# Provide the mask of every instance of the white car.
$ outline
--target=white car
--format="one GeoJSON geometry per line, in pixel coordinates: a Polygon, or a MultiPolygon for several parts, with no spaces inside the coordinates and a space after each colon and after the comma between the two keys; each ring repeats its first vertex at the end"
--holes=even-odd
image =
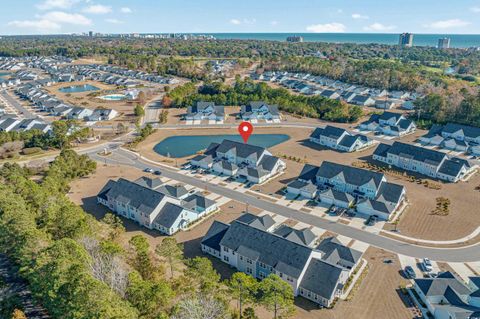
{"type": "Polygon", "coordinates": [[[422,263],[423,267],[424,268],[426,272],[430,272],[433,271],[433,267],[431,262],[428,258],[424,258],[422,263]]]}

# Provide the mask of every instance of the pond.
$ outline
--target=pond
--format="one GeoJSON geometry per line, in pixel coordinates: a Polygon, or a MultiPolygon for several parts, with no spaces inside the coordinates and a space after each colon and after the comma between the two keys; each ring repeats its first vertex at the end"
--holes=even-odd
{"type": "Polygon", "coordinates": [[[60,88],[59,91],[63,93],[78,93],[92,91],[96,91],[100,89],[96,87],[88,84],[84,84],[86,85],[77,85],[66,87],[60,88]]]}
{"type": "Polygon", "coordinates": [[[125,98],[127,97],[123,94],[113,94],[109,95],[101,96],[99,98],[104,100],[115,101],[119,101],[127,99],[125,98]]]}
{"type": "MultiPolygon", "coordinates": [[[[165,139],[156,145],[155,144],[154,151],[158,154],[168,157],[175,158],[180,158],[193,155],[200,151],[205,149],[213,142],[219,143],[226,139],[244,143],[240,135],[200,135],[198,136],[173,136],[165,139]]],[[[254,134],[249,138],[248,143],[250,144],[268,148],[284,142],[290,139],[290,136],[283,134],[260,134],[256,135],[254,134]]]]}

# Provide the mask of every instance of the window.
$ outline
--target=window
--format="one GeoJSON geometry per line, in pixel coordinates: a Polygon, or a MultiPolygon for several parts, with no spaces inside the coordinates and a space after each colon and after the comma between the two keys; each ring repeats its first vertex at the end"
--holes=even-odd
{"type": "Polygon", "coordinates": [[[248,268],[247,266],[246,271],[248,274],[252,274],[252,270],[249,266],[248,268]]]}
{"type": "Polygon", "coordinates": [[[259,265],[260,267],[265,269],[266,267],[266,265],[264,263],[260,262],[259,265]]]}
{"type": "Polygon", "coordinates": [[[240,256],[240,260],[243,260],[243,256],[240,256]]]}
{"type": "Polygon", "coordinates": [[[229,252],[229,248],[225,247],[223,247],[223,249],[225,252],[229,252]]]}
{"type": "Polygon", "coordinates": [[[225,256],[223,257],[224,261],[229,262],[229,260],[228,256],[225,256]]]}

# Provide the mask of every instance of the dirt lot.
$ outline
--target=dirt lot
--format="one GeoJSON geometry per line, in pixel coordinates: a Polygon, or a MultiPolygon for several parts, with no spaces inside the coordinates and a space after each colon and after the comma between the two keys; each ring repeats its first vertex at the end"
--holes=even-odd
{"type": "MultiPolygon", "coordinates": [[[[297,312],[294,318],[309,319],[334,319],[338,318],[353,319],[386,318],[396,319],[414,318],[412,310],[407,308],[402,300],[400,291],[397,289],[408,282],[399,274],[400,264],[396,255],[374,248],[369,248],[363,257],[368,261],[368,265],[367,274],[356,290],[352,290],[353,296],[351,300],[347,301],[339,301],[332,310],[321,310],[315,309],[315,305],[304,299],[297,298],[297,312]],[[393,259],[393,264],[384,264],[383,259],[393,259]]],[[[261,318],[270,318],[268,315],[261,318]]]]}
{"type": "Polygon", "coordinates": [[[58,83],[46,88],[47,91],[64,101],[74,105],[80,105],[91,109],[102,108],[106,108],[113,109],[125,116],[133,116],[134,103],[129,101],[108,101],[97,98],[98,97],[88,96],[93,92],[101,92],[99,91],[91,91],[75,93],[63,93],[59,91],[60,88],[72,86],[88,84],[97,87],[103,91],[109,91],[116,90],[116,86],[106,84],[101,82],[93,81],[79,81],[81,82],[58,83]]]}
{"type": "MultiPolygon", "coordinates": [[[[387,179],[391,182],[401,184],[406,187],[409,205],[404,212],[397,227],[403,235],[432,240],[449,240],[461,238],[469,234],[478,227],[480,220],[480,214],[477,210],[473,209],[480,198],[480,192],[474,189],[480,185],[480,173],[473,177],[469,181],[452,184],[442,184],[441,190],[430,189],[418,184],[408,181],[405,177],[387,174],[387,179]],[[437,197],[445,197],[450,199],[451,203],[448,216],[431,215],[431,211],[435,209],[437,197]]],[[[258,189],[262,193],[278,197],[282,195],[276,193],[300,173],[305,161],[311,164],[317,165],[326,160],[348,165],[359,161],[370,161],[375,147],[360,152],[350,153],[341,153],[310,143],[307,139],[313,129],[295,128],[262,128],[255,129],[256,134],[277,133],[288,134],[291,139],[270,149],[275,156],[292,155],[298,157],[301,162],[285,159],[287,166],[286,172],[273,180],[263,185],[255,186],[254,190],[258,189]]],[[[172,159],[165,158],[154,152],[152,147],[168,136],[185,135],[206,135],[205,129],[186,128],[173,130],[159,130],[138,147],[138,151],[147,157],[154,160],[173,163],[172,159]]],[[[217,129],[211,128],[209,134],[235,134],[237,129],[217,129]]],[[[177,159],[177,166],[185,163],[189,158],[177,159]]],[[[418,134],[405,137],[405,140],[415,139],[418,134]]]]}
{"type": "MultiPolygon", "coordinates": [[[[315,318],[411,318],[411,311],[405,307],[397,291],[398,286],[405,283],[399,273],[399,263],[394,255],[370,247],[364,257],[370,262],[368,272],[351,301],[339,301],[333,310],[320,310],[313,304],[301,298],[296,300],[297,310],[295,317],[304,319],[315,318]],[[381,261],[385,258],[393,259],[395,264],[387,265],[381,261]],[[379,276],[383,280],[378,280],[379,276]]],[[[95,196],[108,180],[123,177],[130,179],[134,179],[144,175],[143,172],[126,167],[118,166],[99,166],[97,172],[89,178],[83,178],[72,183],[69,197],[97,218],[102,218],[106,211],[104,207],[96,204],[95,196]]],[[[184,244],[186,257],[192,257],[200,255],[204,256],[200,249],[200,241],[215,219],[227,223],[239,217],[244,211],[245,207],[243,203],[232,201],[221,207],[221,212],[209,217],[189,231],[181,232],[175,235],[178,241],[184,244]]],[[[165,237],[157,232],[148,230],[129,220],[123,219],[127,232],[123,234],[121,240],[125,245],[132,236],[142,234],[149,240],[151,247],[155,247],[165,237]]],[[[231,275],[233,271],[230,267],[214,258],[210,258],[216,270],[225,278],[231,275]]],[[[271,318],[271,314],[259,308],[258,313],[261,319],[271,318]]],[[[249,212],[257,214],[261,211],[250,206],[249,212]]]]}

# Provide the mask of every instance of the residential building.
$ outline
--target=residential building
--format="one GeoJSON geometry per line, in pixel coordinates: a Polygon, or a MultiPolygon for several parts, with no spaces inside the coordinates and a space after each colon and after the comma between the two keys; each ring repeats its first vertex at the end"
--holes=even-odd
{"type": "Polygon", "coordinates": [[[477,164],[457,157],[450,157],[445,153],[434,150],[395,141],[392,145],[380,144],[374,152],[373,159],[408,171],[416,172],[434,178],[450,182],[456,182],[464,178],[477,169],[477,164]]]}
{"type": "Polygon", "coordinates": [[[439,39],[438,42],[437,48],[442,49],[449,49],[450,47],[450,38],[444,37],[439,39]]]}
{"type": "Polygon", "coordinates": [[[380,133],[385,135],[396,136],[403,136],[407,134],[413,133],[416,129],[415,123],[407,118],[401,114],[392,112],[384,112],[381,114],[375,114],[371,115],[370,119],[360,124],[359,127],[361,130],[372,131],[380,133]]]}
{"type": "Polygon", "coordinates": [[[288,36],[286,40],[288,42],[296,43],[300,43],[304,41],[304,38],[301,36],[288,36]]]}
{"type": "Polygon", "coordinates": [[[197,102],[196,105],[188,107],[186,116],[185,117],[186,120],[206,120],[219,121],[223,121],[225,118],[224,106],[217,105],[213,102],[197,102]]]}
{"type": "Polygon", "coordinates": [[[409,33],[401,33],[399,37],[399,46],[402,47],[412,47],[413,45],[413,34],[409,33]]]}
{"type": "Polygon", "coordinates": [[[280,121],[281,117],[279,110],[277,105],[269,105],[263,102],[259,101],[260,102],[251,102],[247,105],[242,105],[240,114],[243,120],[247,121],[258,120],[265,120],[280,121]]]}
{"type": "Polygon", "coordinates": [[[328,125],[324,128],[316,128],[309,138],[311,142],[331,148],[337,150],[347,152],[352,152],[367,148],[372,145],[373,145],[374,141],[366,136],[361,134],[354,135],[348,132],[344,129],[328,125]]]}
{"type": "Polygon", "coordinates": [[[166,234],[171,235],[181,230],[186,228],[192,223],[213,211],[217,210],[216,203],[198,194],[191,195],[203,199],[192,200],[180,197],[175,197],[171,192],[165,191],[169,185],[161,185],[160,179],[152,179],[143,177],[133,182],[122,178],[116,181],[110,179],[97,196],[97,201],[119,215],[133,220],[145,227],[150,229],[154,229],[166,234]]]}
{"type": "MultiPolygon", "coordinates": [[[[314,302],[323,307],[331,307],[335,299],[340,296],[348,279],[359,264],[361,253],[345,246],[320,250],[308,247],[307,242],[312,246],[315,241],[307,230],[293,230],[289,227],[283,225],[272,232],[252,225],[235,219],[230,225],[215,221],[201,242],[202,251],[215,257],[227,264],[258,279],[262,280],[271,274],[275,274],[291,286],[295,296],[302,296],[314,302]],[[348,256],[355,256],[355,265],[342,259],[352,260],[348,256]]],[[[324,246],[323,241],[318,247],[324,246]]]]}
{"type": "Polygon", "coordinates": [[[389,220],[394,213],[399,209],[404,200],[406,195],[405,188],[400,185],[387,182],[386,178],[384,174],[331,162],[325,161],[319,167],[311,165],[305,165],[296,181],[294,181],[287,185],[287,192],[296,195],[301,195],[307,198],[313,199],[317,199],[326,204],[344,208],[350,208],[355,207],[358,213],[365,215],[377,215],[380,219],[389,220]]]}
{"type": "Polygon", "coordinates": [[[478,151],[480,143],[480,128],[464,125],[453,123],[447,123],[445,126],[435,125],[431,128],[427,134],[419,138],[420,142],[426,145],[432,145],[449,150],[461,152],[468,152],[474,155],[480,155],[478,151]]]}
{"type": "Polygon", "coordinates": [[[234,176],[255,183],[262,183],[275,175],[279,174],[286,168],[286,164],[277,157],[274,156],[264,148],[254,145],[241,143],[229,140],[223,140],[220,144],[212,142],[203,155],[199,155],[192,158],[190,162],[192,166],[196,166],[205,169],[210,169],[219,174],[230,176],[234,176]]]}
{"type": "Polygon", "coordinates": [[[363,95],[357,94],[351,99],[349,103],[361,106],[371,106],[375,105],[375,100],[369,96],[367,95],[363,95]]]}
{"type": "Polygon", "coordinates": [[[480,315],[480,277],[469,277],[470,282],[466,284],[450,272],[439,273],[437,278],[424,278],[414,279],[414,284],[413,288],[420,299],[420,303],[417,299],[416,301],[422,309],[426,306],[432,318],[439,319],[453,319],[478,318],[480,315]]]}

